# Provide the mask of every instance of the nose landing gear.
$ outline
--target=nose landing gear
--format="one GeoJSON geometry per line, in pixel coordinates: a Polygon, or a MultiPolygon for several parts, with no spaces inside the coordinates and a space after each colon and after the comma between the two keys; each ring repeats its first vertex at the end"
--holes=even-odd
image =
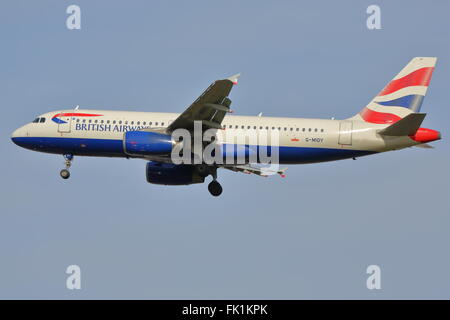
{"type": "Polygon", "coordinates": [[[60,172],[60,176],[64,179],[68,179],[70,176],[70,171],[69,171],[66,169],[62,169],[60,172]]]}
{"type": "Polygon", "coordinates": [[[72,161],[73,159],[73,155],[71,154],[64,154],[65,164],[66,168],[61,170],[60,172],[60,176],[64,179],[68,179],[70,177],[70,173],[69,169],[71,166],[72,161]]]}

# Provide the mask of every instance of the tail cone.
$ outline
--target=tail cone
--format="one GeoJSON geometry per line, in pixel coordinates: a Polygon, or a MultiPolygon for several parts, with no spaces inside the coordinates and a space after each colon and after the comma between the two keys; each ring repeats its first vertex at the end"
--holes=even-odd
{"type": "Polygon", "coordinates": [[[409,137],[414,140],[421,143],[425,143],[438,140],[441,139],[441,133],[438,131],[431,129],[423,128],[419,128],[415,134],[409,137]]]}

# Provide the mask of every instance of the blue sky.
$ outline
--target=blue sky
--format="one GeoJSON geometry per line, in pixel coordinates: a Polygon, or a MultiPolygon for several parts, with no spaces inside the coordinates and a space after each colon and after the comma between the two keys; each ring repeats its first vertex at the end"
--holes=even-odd
{"type": "Polygon", "coordinates": [[[447,198],[450,185],[448,166],[450,153],[446,139],[450,112],[447,103],[450,41],[449,1],[225,1],[40,1],[1,1],[0,10],[2,48],[0,80],[2,169],[0,213],[0,298],[136,298],[140,299],[183,298],[262,298],[266,299],[355,298],[367,299],[418,298],[450,298],[449,213],[447,198]],[[428,113],[424,126],[442,131],[444,140],[433,143],[435,150],[413,148],[358,159],[312,165],[289,166],[285,180],[278,177],[264,178],[222,171],[218,174],[225,191],[219,199],[209,196],[205,185],[166,187],[151,185],[145,181],[145,161],[76,157],[67,182],[58,177],[64,161],[61,156],[36,153],[15,146],[10,140],[11,131],[45,112],[79,105],[83,108],[170,112],[181,112],[214,80],[242,72],[240,82],[231,95],[236,114],[298,117],[345,118],[357,113],[413,56],[437,56],[439,60],[422,111],[428,113]],[[82,30],[67,30],[65,9],[73,3],[82,7],[82,30]],[[67,290],[65,269],[75,263],[82,269],[82,290],[67,290]],[[376,3],[381,7],[382,30],[366,29],[366,6],[376,3]],[[373,263],[381,267],[382,290],[366,289],[366,268],[373,263]]]}

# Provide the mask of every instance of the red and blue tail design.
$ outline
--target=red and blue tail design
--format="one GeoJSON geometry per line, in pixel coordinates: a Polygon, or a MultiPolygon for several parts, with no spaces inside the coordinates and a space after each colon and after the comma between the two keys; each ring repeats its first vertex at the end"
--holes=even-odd
{"type": "Polygon", "coordinates": [[[437,58],[433,57],[416,57],[411,60],[397,75],[392,81],[388,83],[374,99],[357,115],[353,118],[360,118],[367,122],[381,124],[390,124],[399,120],[409,114],[415,112],[419,112],[433,73],[437,58]]]}

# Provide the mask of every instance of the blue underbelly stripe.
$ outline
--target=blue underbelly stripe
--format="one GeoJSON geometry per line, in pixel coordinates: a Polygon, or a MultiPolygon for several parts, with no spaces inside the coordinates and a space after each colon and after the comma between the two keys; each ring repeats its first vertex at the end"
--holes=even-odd
{"type": "Polygon", "coordinates": [[[111,156],[125,156],[123,149],[123,144],[122,140],[98,139],[77,138],[43,137],[15,137],[17,138],[12,138],[13,142],[22,147],[37,151],[60,154],[71,153],[75,155],[111,156]]]}
{"type": "MultiPolygon", "coordinates": [[[[122,140],[96,139],[49,137],[17,137],[12,138],[13,142],[20,146],[31,150],[49,153],[60,154],[71,153],[75,155],[92,156],[125,157],[128,156],[124,153],[122,140]]],[[[377,152],[371,151],[340,149],[305,147],[293,147],[281,146],[279,150],[279,162],[284,164],[307,163],[329,161],[369,155],[377,152]]],[[[256,146],[250,146],[250,149],[257,148],[256,146]]]]}

